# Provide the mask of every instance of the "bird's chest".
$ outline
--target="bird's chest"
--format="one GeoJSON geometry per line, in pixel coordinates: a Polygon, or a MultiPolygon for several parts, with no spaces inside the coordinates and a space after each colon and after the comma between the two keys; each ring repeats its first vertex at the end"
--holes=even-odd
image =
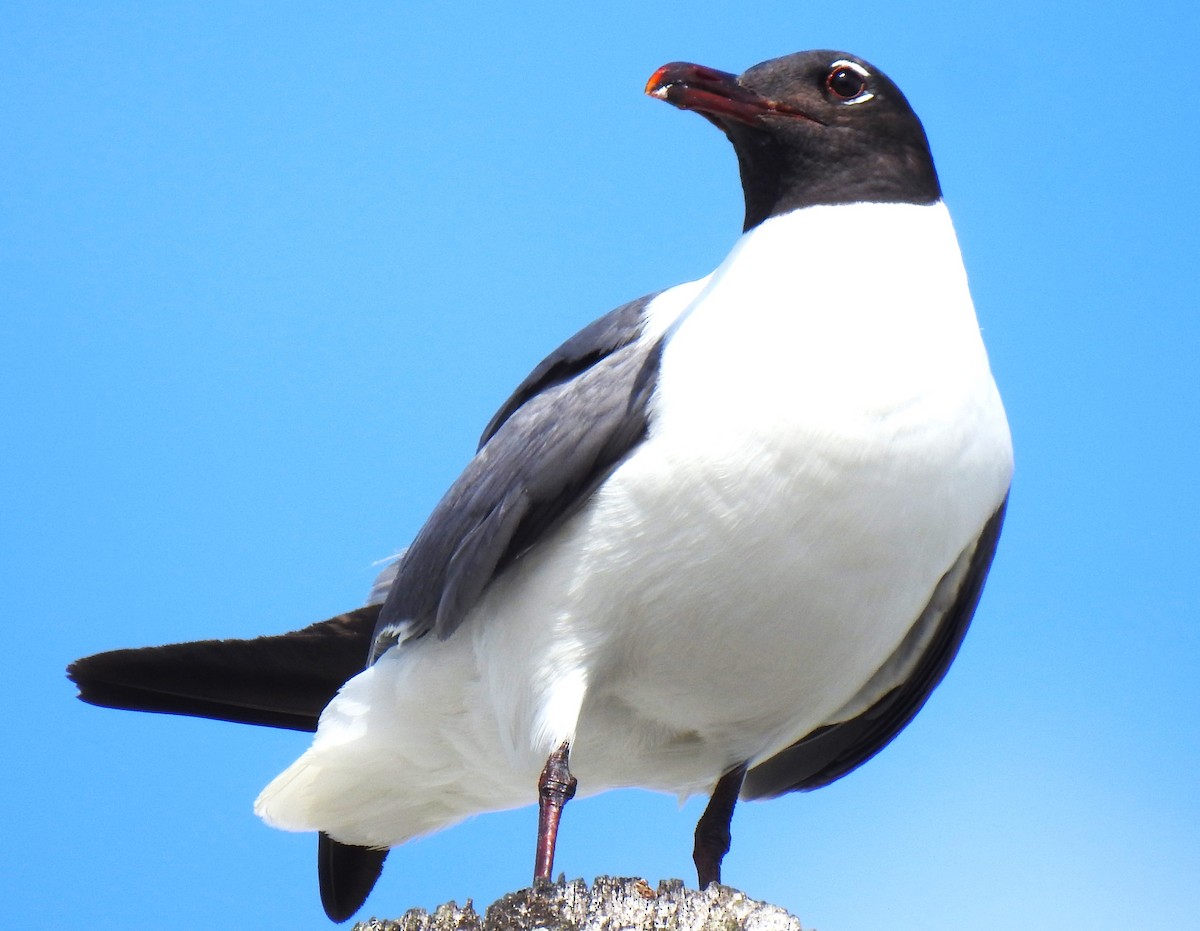
{"type": "Polygon", "coordinates": [[[671,728],[766,734],[816,726],[851,697],[896,647],[924,606],[933,587],[1001,501],[1008,479],[1008,435],[965,287],[930,287],[902,263],[886,281],[818,275],[798,294],[793,270],[762,262],[720,279],[676,324],[664,349],[648,439],[604,485],[590,514],[606,544],[592,555],[588,577],[624,620],[612,650],[613,688],[629,706],[671,728]]]}
{"type": "Polygon", "coordinates": [[[731,647],[761,669],[759,653],[775,654],[783,668],[820,656],[819,643],[835,670],[843,654],[869,655],[868,664],[897,642],[923,607],[934,584],[986,520],[1004,493],[1006,431],[987,385],[937,384],[927,369],[897,375],[885,386],[877,377],[890,360],[862,352],[838,366],[823,359],[806,366],[777,344],[733,362],[737,339],[719,340],[725,363],[706,372],[664,359],[664,382],[649,439],[615,474],[603,491],[598,517],[621,529],[608,538],[627,541],[630,553],[648,554],[634,573],[644,576],[632,590],[661,596],[638,612],[651,626],[662,613],[681,616],[698,650],[731,647]]]}
{"type": "Polygon", "coordinates": [[[651,412],[650,438],[633,469],[662,470],[673,491],[650,479],[645,484],[670,499],[692,501],[691,511],[707,502],[751,537],[758,532],[779,545],[778,534],[832,519],[845,534],[860,520],[875,528],[863,532],[877,539],[886,514],[902,510],[909,531],[936,524],[943,499],[961,494],[995,466],[1008,433],[964,284],[947,290],[906,268],[852,282],[844,274],[813,275],[808,287],[797,289],[794,272],[760,261],[728,274],[678,321],[665,346],[651,412]],[[919,494],[924,505],[909,500],[919,494]]]}

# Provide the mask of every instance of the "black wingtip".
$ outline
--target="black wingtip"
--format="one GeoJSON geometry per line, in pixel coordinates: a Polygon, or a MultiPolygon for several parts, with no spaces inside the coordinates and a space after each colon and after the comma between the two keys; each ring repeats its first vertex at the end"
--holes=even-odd
{"type": "Polygon", "coordinates": [[[122,659],[131,651],[110,651],[82,658],[69,664],[66,670],[66,676],[77,689],[77,698],[86,703],[101,707],[135,710],[141,710],[136,703],[136,691],[116,682],[122,659]]]}
{"type": "Polygon", "coordinates": [[[343,844],[321,832],[318,843],[318,873],[321,902],[326,914],[332,921],[340,923],[346,921],[360,909],[379,878],[388,851],[343,844]]]}
{"type": "MultiPolygon", "coordinates": [[[[67,667],[67,677],[75,684],[80,701],[100,707],[196,717],[313,732],[320,712],[342,682],[327,684],[325,688],[311,688],[306,680],[288,677],[286,668],[273,678],[264,666],[240,670],[224,660],[236,657],[246,643],[256,654],[255,641],[206,641],[193,643],[111,651],[78,659],[67,667]]],[[[354,673],[347,669],[341,682],[354,673]]]]}
{"type": "Polygon", "coordinates": [[[365,668],[380,605],[369,605],[291,633],[250,639],[210,640],[105,652],[77,660],[67,667],[67,676],[78,687],[80,700],[102,707],[193,716],[242,723],[314,732],[320,713],[344,683],[365,668]]]}

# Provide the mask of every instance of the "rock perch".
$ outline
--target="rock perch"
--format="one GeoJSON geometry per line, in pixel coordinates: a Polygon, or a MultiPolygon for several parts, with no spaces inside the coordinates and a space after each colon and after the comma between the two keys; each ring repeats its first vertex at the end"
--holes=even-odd
{"type": "Polygon", "coordinates": [[[487,907],[482,918],[469,901],[461,908],[451,901],[432,912],[414,908],[397,920],[372,919],[355,925],[354,931],[803,931],[799,920],[779,907],[751,899],[732,887],[714,884],[703,890],[686,888],[680,879],[662,880],[656,890],[644,880],[637,878],[598,877],[590,888],[582,879],[544,883],[508,894],[487,907]]]}

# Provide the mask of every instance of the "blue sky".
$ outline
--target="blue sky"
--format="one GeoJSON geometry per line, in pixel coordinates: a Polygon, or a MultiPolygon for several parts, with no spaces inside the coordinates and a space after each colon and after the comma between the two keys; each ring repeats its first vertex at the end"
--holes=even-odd
{"type": "MultiPolygon", "coordinates": [[[[966,257],[981,321],[1013,426],[1018,465],[1005,537],[976,622],[948,679],[910,729],[870,765],[822,792],[740,807],[725,878],[825,931],[846,929],[1181,928],[1193,924],[1200,859],[1200,641],[1196,587],[1200,518],[1196,478],[1200,123],[1190,89],[1200,14],[1192,4],[904,4],[810,5],[794,3],[451,6],[442,4],[6,4],[0,14],[0,359],[4,700],[0,873],[12,928],[85,919],[89,928],[328,927],[317,902],[312,839],[266,829],[249,810],[256,792],[306,745],[302,734],[93,709],[76,702],[61,670],[71,659],[100,649],[291,630],[359,603],[380,559],[404,545],[470,453],[482,424],[533,363],[586,321],[626,299],[709,272],[738,235],[741,201],[731,149],[704,121],[641,96],[656,66],[680,58],[734,71],[801,48],[838,47],[869,58],[901,84],[925,122],[966,257]]],[[[528,883],[533,812],[493,814],[394,852],[364,915],[495,896],[528,883]]],[[[690,835],[700,804],[623,791],[569,807],[557,865],[569,875],[690,876],[690,835]]]]}

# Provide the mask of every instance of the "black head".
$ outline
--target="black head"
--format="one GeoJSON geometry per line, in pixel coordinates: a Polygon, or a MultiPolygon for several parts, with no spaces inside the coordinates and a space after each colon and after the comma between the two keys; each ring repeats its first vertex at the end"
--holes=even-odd
{"type": "Polygon", "coordinates": [[[725,132],[736,149],[746,203],[745,230],[769,218],[805,206],[862,202],[934,203],[942,196],[923,127],[898,87],[884,74],[865,61],[842,52],[820,50],[798,53],[758,64],[738,76],[688,63],[673,63],[660,68],[649,81],[645,91],[682,109],[696,110],[725,132]]]}

